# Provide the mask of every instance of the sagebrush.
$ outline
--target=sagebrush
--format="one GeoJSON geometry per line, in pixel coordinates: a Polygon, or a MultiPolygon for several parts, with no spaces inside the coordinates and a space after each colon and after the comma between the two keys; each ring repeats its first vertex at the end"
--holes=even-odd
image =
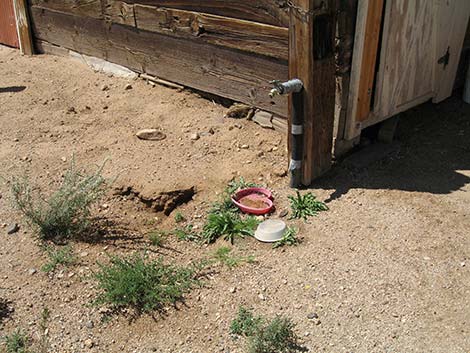
{"type": "Polygon", "coordinates": [[[39,193],[33,194],[33,188],[27,179],[15,179],[12,183],[12,193],[14,202],[16,206],[33,225],[37,227],[40,239],[45,240],[62,241],[81,235],[90,228],[91,222],[91,208],[104,194],[107,188],[108,183],[102,175],[103,163],[94,174],[84,174],[77,169],[73,160],[67,171],[59,188],[46,198],[39,193]]]}
{"type": "Polygon", "coordinates": [[[183,295],[189,291],[192,287],[198,284],[197,274],[202,269],[197,266],[181,267],[165,264],[161,258],[157,260],[150,260],[145,255],[135,254],[133,256],[125,257],[111,256],[108,264],[99,264],[99,270],[93,274],[98,284],[99,292],[94,304],[101,305],[108,305],[115,309],[124,308],[134,309],[137,313],[159,311],[169,304],[175,304],[183,299],[183,295]]]}

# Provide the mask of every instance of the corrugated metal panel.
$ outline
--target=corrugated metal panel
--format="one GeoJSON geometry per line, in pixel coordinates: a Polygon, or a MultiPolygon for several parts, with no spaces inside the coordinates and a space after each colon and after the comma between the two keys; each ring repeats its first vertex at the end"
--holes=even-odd
{"type": "Polygon", "coordinates": [[[0,44],[4,44],[10,46],[18,48],[19,46],[18,38],[17,33],[15,19],[13,4],[13,0],[0,0],[0,44]]]}

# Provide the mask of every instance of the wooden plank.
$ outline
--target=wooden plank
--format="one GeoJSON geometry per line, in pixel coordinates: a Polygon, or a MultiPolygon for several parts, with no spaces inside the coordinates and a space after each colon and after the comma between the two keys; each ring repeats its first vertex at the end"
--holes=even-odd
{"type": "MultiPolygon", "coordinates": [[[[287,11],[287,0],[259,0],[255,1],[237,0],[128,0],[127,3],[155,6],[158,7],[172,8],[229,17],[279,26],[289,27],[289,17],[287,11]]],[[[107,7],[113,4],[114,0],[104,0],[107,7]]]]}
{"type": "Polygon", "coordinates": [[[289,77],[302,79],[304,85],[303,95],[304,115],[304,130],[303,185],[310,185],[313,180],[328,171],[331,167],[333,132],[335,105],[335,63],[334,50],[335,18],[333,1],[327,4],[323,1],[311,0],[295,0],[293,5],[308,12],[322,9],[318,15],[310,16],[306,19],[297,9],[291,9],[290,22],[289,77]],[[327,11],[323,8],[327,5],[327,11]]]}
{"type": "Polygon", "coordinates": [[[282,61],[247,54],[206,44],[145,31],[137,31],[130,27],[117,24],[108,25],[105,21],[75,16],[36,7],[32,7],[31,11],[33,20],[35,35],[41,40],[85,54],[98,57],[127,67],[133,70],[145,73],[203,91],[240,101],[286,117],[286,99],[274,104],[268,97],[269,81],[274,78],[287,79],[287,65],[282,61]]]}
{"type": "Polygon", "coordinates": [[[26,0],[13,0],[14,8],[15,12],[16,24],[18,35],[20,50],[23,55],[33,55],[34,53],[31,31],[30,32],[29,18],[26,0]]]}
{"type": "Polygon", "coordinates": [[[448,49],[449,55],[448,63],[445,65],[441,63],[435,63],[436,87],[433,102],[437,103],[449,97],[452,93],[459,63],[461,53],[464,41],[470,13],[470,1],[466,0],[456,0],[452,1],[439,1],[437,7],[438,20],[436,21],[437,27],[437,36],[436,55],[438,59],[446,54],[448,49]]]}
{"type": "Polygon", "coordinates": [[[371,102],[375,78],[376,66],[378,51],[378,47],[383,10],[384,0],[376,0],[369,2],[366,24],[364,36],[364,44],[359,87],[357,100],[356,121],[363,121],[367,119],[371,110],[371,102]]]}
{"type": "Polygon", "coordinates": [[[18,35],[16,27],[16,23],[15,19],[14,8],[12,0],[0,0],[0,44],[4,44],[13,47],[18,48],[19,46],[18,35]]]}
{"type": "Polygon", "coordinates": [[[102,4],[101,1],[103,0],[28,0],[31,6],[41,7],[46,9],[53,10],[76,15],[80,16],[96,18],[103,18],[102,4]]]}
{"type": "Polygon", "coordinates": [[[135,16],[135,23],[137,28],[159,33],[203,42],[281,59],[287,61],[288,51],[288,29],[254,22],[213,15],[181,10],[135,4],[133,12],[126,3],[122,3],[119,12],[114,11],[110,12],[112,21],[117,17],[130,18],[132,12],[135,16]]]}

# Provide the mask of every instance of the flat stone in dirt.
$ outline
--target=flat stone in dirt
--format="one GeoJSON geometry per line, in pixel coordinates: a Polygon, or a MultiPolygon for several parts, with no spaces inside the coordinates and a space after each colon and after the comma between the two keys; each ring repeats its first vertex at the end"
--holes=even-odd
{"type": "Polygon", "coordinates": [[[168,136],[162,132],[156,129],[144,129],[137,132],[136,135],[139,139],[144,140],[155,141],[159,141],[163,140],[168,136]]]}
{"type": "Polygon", "coordinates": [[[16,223],[12,223],[14,224],[9,225],[7,229],[7,234],[11,235],[18,232],[20,228],[20,226],[16,223]]]}

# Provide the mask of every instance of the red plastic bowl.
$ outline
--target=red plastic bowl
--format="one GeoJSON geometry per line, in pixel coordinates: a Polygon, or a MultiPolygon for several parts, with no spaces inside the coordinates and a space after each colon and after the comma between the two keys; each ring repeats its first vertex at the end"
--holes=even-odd
{"type": "Polygon", "coordinates": [[[274,208],[272,193],[268,189],[262,188],[257,188],[253,187],[240,190],[232,196],[232,201],[242,212],[257,215],[263,215],[269,213],[274,208]],[[260,203],[266,205],[263,207],[257,207],[253,204],[260,203]],[[253,205],[246,205],[247,201],[253,205]]]}

